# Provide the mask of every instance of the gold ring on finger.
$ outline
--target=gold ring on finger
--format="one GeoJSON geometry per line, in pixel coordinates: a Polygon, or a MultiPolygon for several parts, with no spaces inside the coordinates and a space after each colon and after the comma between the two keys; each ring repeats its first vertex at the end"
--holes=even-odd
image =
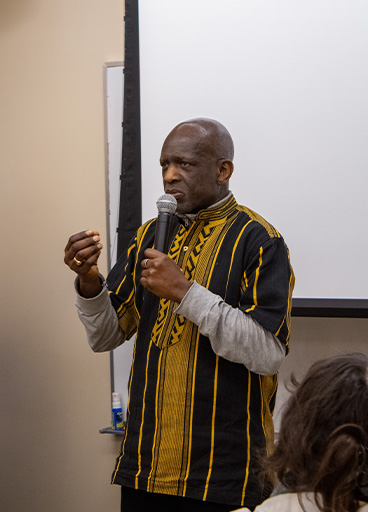
{"type": "Polygon", "coordinates": [[[83,261],[78,260],[75,256],[73,259],[75,262],[77,266],[81,266],[83,263],[83,261]]]}

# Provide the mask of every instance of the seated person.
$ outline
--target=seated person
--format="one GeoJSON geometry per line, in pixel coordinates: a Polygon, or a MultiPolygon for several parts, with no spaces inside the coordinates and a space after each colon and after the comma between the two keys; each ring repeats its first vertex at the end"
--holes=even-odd
{"type": "Polygon", "coordinates": [[[273,474],[278,483],[272,496],[256,508],[256,512],[368,512],[368,356],[361,353],[353,353],[322,360],[314,363],[299,386],[292,376],[292,382],[297,388],[286,404],[282,418],[279,436],[273,454],[265,461],[265,470],[273,474]]]}

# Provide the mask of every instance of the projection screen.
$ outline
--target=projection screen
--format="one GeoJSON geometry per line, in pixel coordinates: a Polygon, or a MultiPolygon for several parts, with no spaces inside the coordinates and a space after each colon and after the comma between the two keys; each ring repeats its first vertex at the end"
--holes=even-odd
{"type": "Polygon", "coordinates": [[[195,117],[209,117],[221,121],[231,132],[235,145],[235,170],[230,186],[239,202],[260,213],[282,233],[289,247],[296,276],[295,298],[350,298],[367,299],[368,281],[366,221],[368,212],[366,194],[368,182],[368,66],[368,3],[364,0],[277,0],[226,0],[139,0],[139,15],[142,160],[142,220],[156,216],[155,200],[162,192],[159,162],[160,149],[165,136],[178,122],[195,117]]]}

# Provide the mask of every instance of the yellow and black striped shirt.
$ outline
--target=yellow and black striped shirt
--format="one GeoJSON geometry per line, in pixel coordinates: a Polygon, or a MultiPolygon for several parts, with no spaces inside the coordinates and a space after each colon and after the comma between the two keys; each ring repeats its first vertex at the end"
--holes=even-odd
{"type": "MultiPolygon", "coordinates": [[[[264,454],[273,437],[272,414],[277,386],[277,376],[261,376],[247,370],[243,365],[227,361],[214,353],[208,339],[199,333],[197,326],[174,311],[177,304],[145,292],[139,282],[144,249],[154,246],[155,219],[141,226],[131,244],[109,275],[107,281],[111,300],[123,329],[129,337],[137,333],[129,385],[128,419],[126,433],[113,475],[112,482],[149,491],[182,496],[237,506],[256,506],[265,496],[259,477],[258,458],[264,454]]],[[[177,218],[173,227],[169,255],[181,268],[188,279],[194,280],[222,298],[231,306],[239,308],[276,336],[287,346],[289,338],[291,299],[294,277],[287,248],[280,234],[260,216],[240,205],[231,197],[217,208],[199,211],[194,223],[187,227],[177,218]]]]}

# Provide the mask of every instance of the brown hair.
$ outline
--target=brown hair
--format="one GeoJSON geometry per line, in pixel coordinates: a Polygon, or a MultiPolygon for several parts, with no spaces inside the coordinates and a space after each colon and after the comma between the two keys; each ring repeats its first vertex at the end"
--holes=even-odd
{"type": "Polygon", "coordinates": [[[354,512],[359,508],[355,493],[368,471],[368,357],[361,353],[353,353],[322,360],[312,365],[302,382],[298,385],[293,375],[291,380],[296,389],[288,401],[283,413],[279,435],[274,451],[266,461],[266,469],[272,471],[280,482],[290,491],[299,492],[314,492],[318,508],[323,512],[354,512]]]}

